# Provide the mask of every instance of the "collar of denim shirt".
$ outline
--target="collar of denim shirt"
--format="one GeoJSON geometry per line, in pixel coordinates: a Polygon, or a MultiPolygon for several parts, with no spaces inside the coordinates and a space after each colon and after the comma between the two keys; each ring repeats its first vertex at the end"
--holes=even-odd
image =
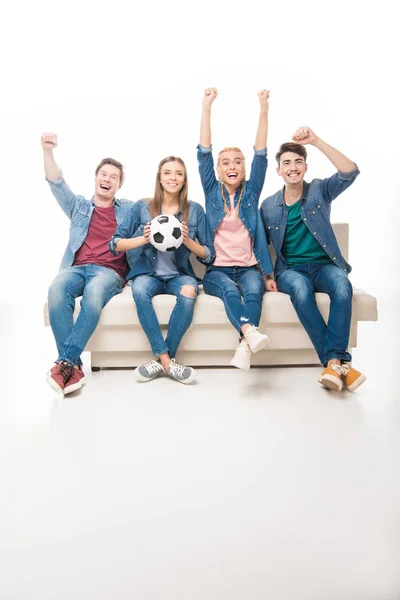
{"type": "MultiPolygon", "coordinates": [[[[307,200],[309,188],[309,184],[305,181],[303,181],[303,188],[302,195],[300,199],[302,204],[303,203],[307,200]]],[[[284,205],[284,194],[285,186],[283,186],[283,187],[280,191],[279,199],[278,201],[278,205],[284,205]]]]}

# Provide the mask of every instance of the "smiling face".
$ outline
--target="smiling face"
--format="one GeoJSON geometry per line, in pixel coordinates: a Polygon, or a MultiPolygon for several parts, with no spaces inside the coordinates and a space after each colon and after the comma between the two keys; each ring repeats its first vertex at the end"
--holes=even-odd
{"type": "Polygon", "coordinates": [[[178,161],[170,161],[165,163],[161,166],[159,174],[160,180],[161,185],[164,191],[170,194],[176,194],[180,192],[184,185],[186,180],[186,174],[185,167],[178,161]]]}
{"type": "Polygon", "coordinates": [[[220,152],[218,160],[217,169],[219,180],[225,184],[225,185],[236,189],[245,178],[245,163],[243,153],[238,149],[227,149],[220,152]]]}
{"type": "Polygon", "coordinates": [[[95,195],[100,199],[105,201],[114,199],[116,193],[122,184],[121,178],[122,174],[120,168],[112,164],[105,163],[98,167],[95,179],[95,195]]]}
{"type": "Polygon", "coordinates": [[[280,157],[279,167],[277,168],[277,172],[283,179],[286,185],[295,185],[301,183],[307,170],[308,166],[305,161],[305,158],[294,152],[284,152],[280,157]]]}

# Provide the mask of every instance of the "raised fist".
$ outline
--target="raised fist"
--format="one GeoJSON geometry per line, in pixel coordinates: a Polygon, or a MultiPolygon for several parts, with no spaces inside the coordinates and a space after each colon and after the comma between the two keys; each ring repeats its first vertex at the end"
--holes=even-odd
{"type": "Polygon", "coordinates": [[[53,149],[58,146],[57,145],[57,134],[49,132],[50,133],[46,133],[42,134],[41,139],[41,144],[43,149],[53,149]]]}
{"type": "Polygon", "coordinates": [[[260,103],[261,106],[268,106],[269,104],[268,99],[269,101],[270,91],[264,89],[258,93],[258,96],[260,103]]]}
{"type": "Polygon", "coordinates": [[[292,138],[294,141],[303,145],[315,143],[318,139],[315,133],[307,126],[302,127],[298,128],[292,138]]]}
{"type": "Polygon", "coordinates": [[[204,93],[203,102],[203,106],[211,106],[211,105],[215,99],[217,97],[218,93],[216,88],[207,88],[204,93]]]}

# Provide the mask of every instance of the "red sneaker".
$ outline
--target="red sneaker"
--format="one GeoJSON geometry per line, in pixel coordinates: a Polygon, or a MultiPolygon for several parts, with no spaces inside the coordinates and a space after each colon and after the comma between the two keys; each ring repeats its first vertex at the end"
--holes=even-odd
{"type": "Polygon", "coordinates": [[[73,368],[72,373],[64,389],[64,395],[80,389],[85,381],[85,376],[83,371],[80,366],[77,368],[73,368]]]}
{"type": "Polygon", "coordinates": [[[71,376],[73,370],[74,370],[72,366],[65,362],[60,362],[53,367],[47,374],[47,381],[54,390],[59,393],[63,393],[66,385],[71,376]]]}

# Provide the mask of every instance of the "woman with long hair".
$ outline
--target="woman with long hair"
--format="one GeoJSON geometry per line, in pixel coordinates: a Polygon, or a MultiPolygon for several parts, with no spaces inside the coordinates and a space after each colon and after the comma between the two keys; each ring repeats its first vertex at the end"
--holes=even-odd
{"type": "Polygon", "coordinates": [[[204,291],[223,300],[228,318],[239,334],[239,343],[231,363],[234,367],[249,370],[252,354],[264,348],[269,344],[269,337],[258,330],[264,291],[277,291],[276,285],[271,276],[273,269],[267,242],[258,207],[259,198],[264,184],[267,166],[267,151],[266,147],[268,127],[269,91],[263,90],[258,94],[260,105],[260,114],[254,149],[255,153],[251,168],[250,177],[246,182],[245,157],[238,147],[225,147],[218,155],[217,170],[218,180],[215,173],[211,144],[211,106],[217,95],[217,88],[207,88],[203,98],[200,138],[198,149],[199,172],[205,195],[206,214],[213,238],[216,258],[212,266],[208,268],[203,280],[204,291]]]}
{"type": "Polygon", "coordinates": [[[155,358],[150,362],[140,366],[135,371],[137,379],[142,382],[149,381],[163,373],[180,382],[186,384],[194,380],[195,372],[191,367],[181,365],[174,360],[181,340],[191,323],[200,280],[195,274],[189,259],[192,251],[203,264],[210,264],[214,257],[212,238],[203,209],[198,203],[188,200],[188,185],[186,168],[182,158],[170,156],[163,159],[158,166],[154,196],[149,200],[141,200],[134,205],[129,216],[117,229],[110,243],[111,252],[127,251],[127,258],[131,268],[125,279],[132,280],[132,292],[141,325],[148,338],[155,358]],[[175,216],[182,224],[183,244],[174,251],[160,252],[150,242],[150,221],[161,214],[175,216]],[[170,294],[176,296],[176,303],[169,320],[166,339],[164,339],[151,299],[158,294],[170,294]]]}

